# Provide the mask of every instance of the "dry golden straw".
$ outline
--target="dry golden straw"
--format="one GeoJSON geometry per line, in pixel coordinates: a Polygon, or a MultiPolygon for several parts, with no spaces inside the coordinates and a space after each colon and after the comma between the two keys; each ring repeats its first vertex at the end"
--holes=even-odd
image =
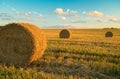
{"type": "Polygon", "coordinates": [[[70,30],[64,29],[60,31],[59,36],[61,38],[71,38],[71,34],[70,30]]]}
{"type": "Polygon", "coordinates": [[[105,33],[105,37],[113,37],[113,33],[109,31],[105,33]]]}
{"type": "Polygon", "coordinates": [[[5,25],[2,29],[1,31],[0,29],[0,62],[3,63],[7,64],[22,65],[28,65],[40,58],[43,54],[46,47],[46,40],[45,36],[41,30],[42,29],[40,29],[36,26],[31,24],[25,23],[10,23],[12,24],[5,25]]]}

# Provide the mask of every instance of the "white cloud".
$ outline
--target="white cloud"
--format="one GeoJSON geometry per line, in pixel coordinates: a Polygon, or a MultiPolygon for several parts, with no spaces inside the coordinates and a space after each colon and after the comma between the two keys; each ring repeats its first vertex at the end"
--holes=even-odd
{"type": "Polygon", "coordinates": [[[20,12],[18,11],[16,11],[16,14],[20,14],[20,12]]]}
{"type": "Polygon", "coordinates": [[[68,9],[65,11],[61,8],[58,8],[54,11],[59,17],[60,18],[63,20],[66,20],[68,18],[78,18],[79,16],[78,17],[78,12],[76,10],[72,10],[68,9]]]}
{"type": "Polygon", "coordinates": [[[28,12],[24,13],[24,16],[28,16],[27,17],[31,15],[32,13],[31,12],[28,12]]]}
{"type": "Polygon", "coordinates": [[[38,19],[28,18],[27,16],[26,20],[34,22],[40,22],[40,20],[38,19]]]}
{"type": "Polygon", "coordinates": [[[108,21],[116,23],[120,23],[120,19],[117,18],[113,16],[106,16],[108,20],[108,21]]]}
{"type": "Polygon", "coordinates": [[[0,12],[0,19],[3,20],[9,21],[14,19],[14,17],[7,13],[2,12],[1,14],[0,12]]]}
{"type": "Polygon", "coordinates": [[[102,17],[104,14],[101,12],[97,11],[89,12],[85,12],[85,11],[82,13],[88,16],[95,17],[99,18],[97,17],[102,17]]]}
{"type": "Polygon", "coordinates": [[[68,14],[70,11],[70,9],[67,9],[66,13],[68,14]]]}
{"type": "Polygon", "coordinates": [[[83,10],[82,14],[86,14],[88,12],[84,11],[83,10]]]}
{"type": "Polygon", "coordinates": [[[29,16],[29,14],[28,13],[24,13],[24,16],[29,16]]]}
{"type": "Polygon", "coordinates": [[[68,13],[64,12],[62,8],[57,8],[54,12],[59,15],[62,16],[66,16],[67,14],[68,13]]]}
{"type": "Polygon", "coordinates": [[[12,18],[12,16],[7,13],[3,13],[5,12],[1,13],[0,12],[0,17],[7,18],[12,18]]]}
{"type": "Polygon", "coordinates": [[[62,8],[58,8],[54,11],[59,17],[60,18],[63,20],[66,20],[66,18],[68,14],[68,13],[70,10],[69,8],[65,13],[62,8]]]}
{"type": "Polygon", "coordinates": [[[46,17],[44,15],[39,13],[40,12],[33,11],[33,15],[34,13],[37,17],[42,18],[46,17]]]}
{"type": "Polygon", "coordinates": [[[11,7],[11,9],[14,13],[15,11],[15,14],[19,15],[21,13],[17,10],[15,9],[17,8],[11,7]]]}
{"type": "Polygon", "coordinates": [[[33,13],[32,12],[28,12],[29,15],[33,13]]]}
{"type": "Polygon", "coordinates": [[[113,16],[107,16],[108,19],[113,22],[117,22],[119,20],[113,16]]]}
{"type": "Polygon", "coordinates": [[[75,15],[74,14],[76,15],[78,12],[74,10],[71,10],[70,13],[71,14],[75,15]]]}
{"type": "Polygon", "coordinates": [[[100,20],[96,20],[97,22],[104,23],[109,22],[107,20],[103,20],[99,19],[100,20]]]}
{"type": "Polygon", "coordinates": [[[27,21],[36,22],[40,22],[40,20],[35,18],[25,17],[19,17],[21,18],[15,18],[19,21],[22,21],[20,20],[25,21],[23,20],[27,21]]]}
{"type": "Polygon", "coordinates": [[[58,16],[63,20],[66,20],[66,17],[62,16],[58,16]]]}
{"type": "Polygon", "coordinates": [[[40,14],[39,15],[38,17],[43,18],[44,18],[44,15],[40,14]]]}

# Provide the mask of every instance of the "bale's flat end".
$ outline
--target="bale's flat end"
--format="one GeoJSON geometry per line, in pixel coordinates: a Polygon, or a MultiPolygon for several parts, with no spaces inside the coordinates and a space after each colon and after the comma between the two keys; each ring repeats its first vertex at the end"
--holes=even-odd
{"type": "Polygon", "coordinates": [[[105,33],[105,37],[113,37],[113,33],[109,31],[105,33]]]}
{"type": "Polygon", "coordinates": [[[41,29],[40,29],[36,26],[31,24],[25,23],[10,23],[12,24],[5,25],[2,29],[1,31],[0,29],[0,61],[1,63],[17,65],[27,65],[33,62],[34,61],[38,60],[43,54],[45,50],[46,46],[46,39],[44,34],[41,29]]]}
{"type": "Polygon", "coordinates": [[[61,38],[71,38],[71,34],[70,30],[64,29],[60,31],[59,36],[61,38]]]}

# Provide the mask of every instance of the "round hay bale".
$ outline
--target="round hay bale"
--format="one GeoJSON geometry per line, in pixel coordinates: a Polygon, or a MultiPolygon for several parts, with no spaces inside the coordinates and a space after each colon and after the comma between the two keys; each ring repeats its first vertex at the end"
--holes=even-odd
{"type": "Polygon", "coordinates": [[[21,65],[19,66],[24,65],[28,65],[40,58],[43,54],[46,47],[46,40],[45,36],[41,30],[42,29],[40,29],[36,26],[31,24],[25,23],[10,23],[12,24],[5,25],[0,32],[0,62],[3,63],[8,64],[21,65]]]}
{"type": "Polygon", "coordinates": [[[61,38],[71,38],[71,34],[70,30],[64,29],[60,31],[59,36],[61,38]]]}
{"type": "Polygon", "coordinates": [[[113,33],[109,31],[105,33],[105,37],[113,37],[113,33]]]}

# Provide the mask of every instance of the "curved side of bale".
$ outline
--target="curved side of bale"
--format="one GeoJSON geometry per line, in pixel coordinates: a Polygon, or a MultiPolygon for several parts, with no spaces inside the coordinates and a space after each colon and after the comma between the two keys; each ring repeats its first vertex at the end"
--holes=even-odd
{"type": "Polygon", "coordinates": [[[60,31],[59,36],[61,38],[71,38],[71,31],[66,29],[64,29],[60,31]]]}
{"type": "Polygon", "coordinates": [[[4,27],[0,32],[0,57],[1,55],[0,60],[0,62],[8,64],[21,65],[27,65],[33,62],[34,61],[35,61],[42,56],[44,51],[46,47],[46,40],[45,36],[41,30],[42,29],[40,29],[34,25],[26,23],[12,23],[10,24],[9,24],[5,26],[4,27]]]}
{"type": "Polygon", "coordinates": [[[113,33],[109,31],[105,33],[105,37],[113,37],[113,33]]]}

